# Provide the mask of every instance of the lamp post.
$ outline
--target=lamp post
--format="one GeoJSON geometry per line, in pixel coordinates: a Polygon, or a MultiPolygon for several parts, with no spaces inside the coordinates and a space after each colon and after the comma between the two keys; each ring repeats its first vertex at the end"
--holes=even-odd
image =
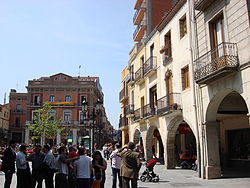
{"type": "Polygon", "coordinates": [[[92,155],[94,151],[94,127],[95,129],[97,115],[99,115],[101,111],[103,103],[100,99],[99,97],[96,102],[95,101],[93,108],[92,106],[92,111],[90,111],[91,109],[90,110],[87,100],[86,102],[86,98],[84,98],[82,102],[82,112],[87,113],[89,116],[89,118],[85,119],[85,120],[84,124],[88,124],[89,125],[90,133],[90,150],[92,155]],[[92,120],[92,126],[90,123],[88,120],[92,120]]]}

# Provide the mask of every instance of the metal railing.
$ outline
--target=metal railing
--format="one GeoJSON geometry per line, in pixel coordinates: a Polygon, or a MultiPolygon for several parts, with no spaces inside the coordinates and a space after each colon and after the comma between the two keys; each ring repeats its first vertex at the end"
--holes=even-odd
{"type": "Polygon", "coordinates": [[[142,111],[143,114],[141,115],[145,118],[150,116],[154,116],[156,113],[154,106],[153,108],[151,104],[148,104],[142,107],[143,110],[142,111]]]}
{"type": "Polygon", "coordinates": [[[237,44],[233,43],[224,42],[218,45],[218,46],[200,57],[194,61],[194,66],[195,72],[194,79],[197,81],[201,79],[221,70],[224,68],[234,68],[238,67],[239,63],[238,61],[238,57],[237,44]]]}
{"type": "Polygon", "coordinates": [[[137,120],[141,119],[141,108],[137,109],[134,111],[134,121],[138,121],[137,120]]]}
{"type": "Polygon", "coordinates": [[[128,118],[126,117],[121,117],[119,121],[119,127],[127,126],[128,124],[128,118]]]}
{"type": "Polygon", "coordinates": [[[134,23],[140,11],[147,9],[146,8],[146,2],[142,2],[142,3],[138,8],[136,12],[135,12],[133,17],[133,21],[134,23]]]}
{"type": "Polygon", "coordinates": [[[134,40],[136,36],[139,31],[139,29],[143,28],[141,27],[146,27],[146,20],[142,20],[141,22],[136,28],[133,34],[133,38],[134,40]]]}
{"type": "Polygon", "coordinates": [[[125,106],[125,115],[134,114],[134,105],[132,104],[125,106]]]}
{"type": "Polygon", "coordinates": [[[156,70],[157,66],[157,60],[156,56],[151,56],[143,65],[144,69],[143,67],[143,75],[145,75],[151,71],[154,70],[156,70]]]}
{"type": "Polygon", "coordinates": [[[135,72],[135,82],[136,82],[142,78],[143,78],[143,70],[144,69],[140,68],[135,72]]]}
{"type": "Polygon", "coordinates": [[[171,93],[157,100],[157,114],[160,114],[170,110],[176,110],[181,108],[181,94],[179,93],[171,93]]]}
{"type": "Polygon", "coordinates": [[[119,99],[120,101],[126,97],[127,95],[128,97],[128,93],[126,88],[124,88],[120,91],[119,95],[119,99]]]}

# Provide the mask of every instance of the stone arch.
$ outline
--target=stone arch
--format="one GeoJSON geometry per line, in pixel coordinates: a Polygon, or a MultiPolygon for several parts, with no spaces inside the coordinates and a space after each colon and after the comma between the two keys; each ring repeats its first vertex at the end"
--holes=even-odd
{"type": "Polygon", "coordinates": [[[133,141],[135,144],[139,144],[141,141],[141,131],[140,133],[139,129],[136,129],[133,135],[133,141]]]}
{"type": "Polygon", "coordinates": [[[170,121],[170,122],[167,128],[167,140],[165,152],[165,164],[168,169],[172,169],[175,168],[175,143],[176,133],[178,128],[180,124],[183,120],[183,118],[182,116],[178,116],[174,118],[170,121]]]}
{"type": "MultiPolygon", "coordinates": [[[[242,114],[245,119],[245,124],[249,125],[247,114],[249,112],[247,103],[243,96],[238,93],[238,92],[231,89],[226,89],[222,91],[215,94],[210,101],[207,107],[205,117],[205,122],[204,127],[206,138],[205,143],[206,145],[205,150],[207,155],[205,157],[205,170],[206,174],[205,175],[208,179],[221,177],[221,167],[222,163],[221,162],[225,163],[225,159],[222,153],[225,149],[221,150],[221,147],[230,147],[226,145],[226,140],[223,145],[221,145],[223,138],[225,141],[225,138],[229,139],[227,134],[230,128],[227,128],[227,125],[234,126],[231,129],[237,130],[238,122],[235,124],[229,123],[229,121],[223,119],[223,117],[234,117],[238,114],[242,114]]],[[[236,121],[242,121],[239,119],[236,121]]]]}
{"type": "Polygon", "coordinates": [[[147,131],[146,137],[146,141],[145,146],[146,151],[145,153],[146,159],[150,159],[153,158],[152,145],[153,147],[152,140],[154,136],[156,130],[157,132],[157,137],[155,134],[156,140],[157,138],[158,148],[157,146],[156,151],[158,152],[157,159],[158,157],[160,161],[162,160],[163,162],[164,158],[164,150],[161,134],[157,126],[153,125],[150,125],[150,126],[147,131]]]}

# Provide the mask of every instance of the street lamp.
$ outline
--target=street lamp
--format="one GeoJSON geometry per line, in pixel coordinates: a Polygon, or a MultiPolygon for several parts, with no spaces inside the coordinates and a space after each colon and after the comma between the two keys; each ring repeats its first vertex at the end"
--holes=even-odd
{"type": "MultiPolygon", "coordinates": [[[[94,129],[96,122],[97,115],[99,115],[101,111],[103,104],[103,103],[99,97],[93,107],[92,112],[90,112],[89,106],[87,101],[86,100],[85,96],[82,102],[82,112],[86,113],[88,112],[90,119],[91,121],[92,119],[92,125],[89,124],[90,132],[90,146],[91,154],[93,154],[94,150],[94,129]]],[[[84,124],[86,124],[88,123],[88,119],[84,119],[84,124]]]]}

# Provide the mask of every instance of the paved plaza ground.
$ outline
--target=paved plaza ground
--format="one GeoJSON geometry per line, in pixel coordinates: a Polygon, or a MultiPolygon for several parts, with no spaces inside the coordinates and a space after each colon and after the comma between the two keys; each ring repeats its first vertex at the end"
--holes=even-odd
{"type": "MultiPolygon", "coordinates": [[[[162,165],[156,165],[155,170],[156,173],[160,175],[160,182],[156,183],[147,182],[143,183],[139,181],[138,180],[139,186],[137,187],[142,188],[172,188],[176,187],[178,188],[185,187],[189,188],[192,187],[197,188],[199,187],[206,188],[250,188],[250,176],[249,176],[245,178],[231,178],[229,177],[220,179],[210,180],[206,180],[198,178],[196,172],[191,170],[176,169],[174,170],[166,170],[166,168],[162,165]]],[[[109,162],[108,161],[107,176],[107,180],[105,186],[107,188],[112,188],[112,181],[111,170],[109,162]]],[[[4,180],[4,174],[0,174],[0,188],[3,188],[4,180]]],[[[11,187],[15,188],[16,186],[16,175],[14,175],[13,181],[11,187]]],[[[144,170],[143,166],[140,172],[140,173],[144,170]]]]}

